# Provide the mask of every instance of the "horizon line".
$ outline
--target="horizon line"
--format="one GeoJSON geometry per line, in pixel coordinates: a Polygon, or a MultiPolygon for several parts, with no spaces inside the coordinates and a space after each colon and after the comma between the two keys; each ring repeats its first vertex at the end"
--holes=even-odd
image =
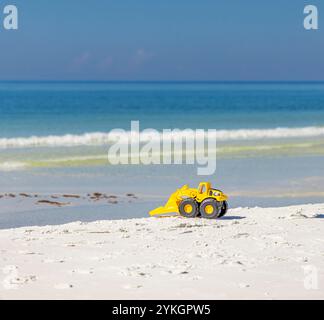
{"type": "Polygon", "coordinates": [[[28,82],[33,83],[38,83],[42,82],[47,83],[61,83],[65,82],[76,83],[132,83],[324,83],[324,80],[88,80],[66,79],[67,80],[61,79],[50,79],[46,80],[42,79],[37,79],[15,80],[4,80],[0,79],[0,83],[26,83],[28,82]]]}

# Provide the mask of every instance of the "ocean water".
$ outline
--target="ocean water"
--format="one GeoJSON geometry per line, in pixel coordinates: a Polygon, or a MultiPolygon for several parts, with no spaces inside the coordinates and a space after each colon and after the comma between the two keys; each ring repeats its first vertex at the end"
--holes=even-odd
{"type": "Polygon", "coordinates": [[[108,141],[107,134],[111,129],[120,128],[130,131],[131,120],[140,120],[140,129],[153,128],[158,130],[167,129],[218,129],[219,154],[250,154],[270,151],[279,153],[284,151],[322,153],[323,149],[324,123],[324,83],[119,83],[87,82],[11,82],[0,84],[0,170],[20,169],[26,167],[103,164],[106,159],[108,141]],[[240,141],[237,145],[231,141],[240,141]],[[266,149],[263,144],[269,144],[266,149]]]}
{"type": "Polygon", "coordinates": [[[129,129],[131,120],[139,120],[144,128],[150,127],[158,129],[167,128],[211,128],[231,130],[240,129],[272,129],[280,127],[297,128],[317,126],[321,127],[324,123],[324,83],[163,83],[98,83],[94,82],[66,83],[16,83],[0,83],[0,109],[1,113],[0,132],[0,138],[58,135],[72,134],[77,135],[95,132],[106,132],[114,128],[120,128],[129,129]]]}
{"type": "MultiPolygon", "coordinates": [[[[210,180],[230,194],[232,206],[277,205],[323,201],[324,169],[324,83],[122,83],[100,82],[1,82],[0,90],[0,192],[38,192],[49,193],[106,191],[116,193],[134,192],[140,194],[144,200],[153,197],[161,199],[185,183],[195,185],[201,180],[210,180]],[[167,129],[218,129],[217,172],[210,177],[198,177],[195,166],[154,166],[136,165],[112,166],[107,163],[106,155],[110,143],[107,133],[112,129],[121,128],[129,132],[131,120],[140,120],[140,129],[153,128],[158,130],[167,129]]],[[[148,199],[146,205],[149,209],[153,204],[148,199]]]]}

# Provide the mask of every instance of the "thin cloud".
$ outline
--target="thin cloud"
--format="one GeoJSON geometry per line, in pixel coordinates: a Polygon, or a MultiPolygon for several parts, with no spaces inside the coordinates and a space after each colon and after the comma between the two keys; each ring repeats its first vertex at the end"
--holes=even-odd
{"type": "Polygon", "coordinates": [[[153,54],[153,53],[148,51],[144,49],[137,49],[131,60],[132,64],[136,66],[142,65],[143,64],[152,59],[154,55],[153,54]]]}
{"type": "Polygon", "coordinates": [[[89,63],[91,56],[89,52],[84,52],[75,58],[72,62],[72,69],[77,70],[81,69],[83,66],[89,63]]]}

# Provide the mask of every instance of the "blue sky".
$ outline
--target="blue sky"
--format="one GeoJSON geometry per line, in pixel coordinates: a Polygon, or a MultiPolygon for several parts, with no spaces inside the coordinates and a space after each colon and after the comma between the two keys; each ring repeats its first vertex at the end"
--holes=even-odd
{"type": "Polygon", "coordinates": [[[19,11],[19,31],[6,31],[0,26],[0,79],[9,80],[178,80],[324,80],[324,26],[324,2],[320,0],[194,0],[60,0],[0,0],[1,13],[5,4],[17,4],[19,11]],[[319,31],[306,31],[303,27],[303,7],[308,4],[318,5],[319,13],[319,31]]]}

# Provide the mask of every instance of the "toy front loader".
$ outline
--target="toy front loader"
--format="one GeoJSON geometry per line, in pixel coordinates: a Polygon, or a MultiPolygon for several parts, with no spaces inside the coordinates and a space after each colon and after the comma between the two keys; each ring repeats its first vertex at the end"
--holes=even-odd
{"type": "Polygon", "coordinates": [[[196,217],[200,216],[209,219],[218,218],[226,214],[228,207],[227,200],[228,198],[222,191],[212,188],[210,183],[206,182],[199,183],[198,189],[189,188],[187,185],[185,185],[172,194],[165,205],[166,206],[159,207],[149,212],[151,216],[163,215],[165,214],[174,213],[179,214],[185,217],[196,217]]]}

